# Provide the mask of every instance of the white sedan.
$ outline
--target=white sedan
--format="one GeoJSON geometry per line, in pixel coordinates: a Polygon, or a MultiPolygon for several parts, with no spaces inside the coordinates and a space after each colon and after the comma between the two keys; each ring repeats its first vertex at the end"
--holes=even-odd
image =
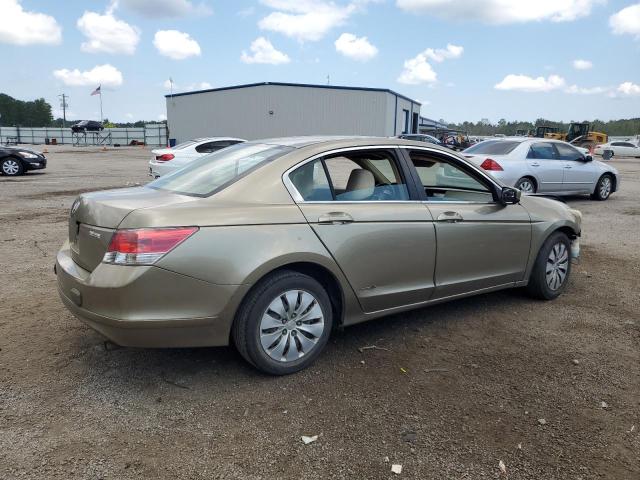
{"type": "Polygon", "coordinates": [[[620,187],[620,178],[616,169],[604,163],[594,160],[586,151],[562,141],[547,139],[524,137],[511,137],[500,139],[490,139],[479,143],[461,152],[468,160],[487,171],[507,186],[513,186],[528,194],[573,195],[590,194],[594,199],[605,200],[620,187]]]}
{"type": "Polygon", "coordinates": [[[614,156],[619,157],[640,157],[640,147],[638,142],[626,141],[614,141],[601,145],[597,145],[594,149],[594,154],[610,158],[614,156]],[[604,154],[610,150],[611,154],[604,154]]]}
{"type": "Polygon", "coordinates": [[[208,154],[245,141],[243,139],[228,137],[212,137],[210,138],[199,138],[176,145],[175,147],[158,149],[152,151],[153,156],[149,163],[149,175],[155,178],[171,173],[185,166],[194,160],[208,154]]]}

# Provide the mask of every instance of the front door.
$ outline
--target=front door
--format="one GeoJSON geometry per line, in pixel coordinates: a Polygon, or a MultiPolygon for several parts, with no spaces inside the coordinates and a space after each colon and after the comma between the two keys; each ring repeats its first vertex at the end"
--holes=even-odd
{"type": "Polygon", "coordinates": [[[570,145],[562,143],[555,143],[558,158],[563,164],[564,173],[563,180],[563,191],[568,192],[578,192],[582,193],[586,192],[590,193],[594,191],[596,183],[598,179],[598,173],[592,162],[586,162],[582,153],[570,145]]]}
{"type": "Polygon", "coordinates": [[[404,171],[395,149],[361,148],[341,152],[311,161],[290,173],[289,179],[299,194],[298,204],[310,225],[341,268],[356,294],[364,311],[371,312],[424,302],[430,299],[433,292],[436,247],[435,228],[429,213],[417,198],[411,198],[404,171]]]}
{"type": "Polygon", "coordinates": [[[526,161],[527,161],[531,171],[535,176],[537,180],[537,192],[543,193],[546,192],[556,192],[562,190],[564,171],[564,164],[558,161],[553,143],[549,142],[538,142],[532,144],[528,153],[526,161]]]}
{"type": "Polygon", "coordinates": [[[458,159],[446,155],[417,150],[409,150],[409,156],[425,191],[425,204],[431,213],[436,229],[437,247],[434,300],[491,288],[510,285],[523,279],[529,255],[531,236],[530,214],[520,205],[504,205],[494,201],[490,181],[464,164],[458,159]]]}

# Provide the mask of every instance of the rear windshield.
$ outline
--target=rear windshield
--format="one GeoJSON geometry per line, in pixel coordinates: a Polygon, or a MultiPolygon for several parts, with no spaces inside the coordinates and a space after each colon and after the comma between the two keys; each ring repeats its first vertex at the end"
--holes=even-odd
{"type": "Polygon", "coordinates": [[[184,149],[185,148],[196,143],[195,141],[188,141],[181,143],[171,148],[174,150],[184,149]]]}
{"type": "Polygon", "coordinates": [[[292,147],[254,143],[240,143],[202,157],[174,173],[162,177],[146,185],[151,188],[169,191],[180,194],[203,197],[211,195],[231,184],[240,178],[270,161],[294,150],[292,147]]]}
{"type": "Polygon", "coordinates": [[[479,143],[464,150],[464,153],[479,154],[506,155],[513,151],[522,142],[503,140],[487,140],[479,143]]]}

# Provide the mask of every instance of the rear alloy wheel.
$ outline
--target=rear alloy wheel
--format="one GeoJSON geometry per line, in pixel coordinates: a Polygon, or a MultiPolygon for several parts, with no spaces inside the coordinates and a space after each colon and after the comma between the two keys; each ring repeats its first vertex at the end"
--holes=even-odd
{"type": "Polygon", "coordinates": [[[24,167],[22,164],[22,162],[12,157],[8,157],[3,160],[1,168],[4,175],[11,176],[18,176],[24,174],[24,167]]]}
{"type": "Polygon", "coordinates": [[[526,194],[531,194],[536,193],[536,187],[535,183],[531,178],[527,177],[521,177],[516,183],[515,187],[521,191],[526,194]]]}
{"type": "Polygon", "coordinates": [[[559,296],[566,288],[570,274],[571,268],[571,244],[567,235],[561,232],[554,232],[545,242],[540,250],[532,271],[527,289],[528,292],[532,297],[545,300],[552,300],[559,296]]]}
{"type": "Polygon", "coordinates": [[[596,185],[595,191],[592,195],[592,198],[599,201],[603,201],[608,199],[613,189],[613,181],[611,175],[606,174],[601,176],[596,185]]]}
{"type": "Polygon", "coordinates": [[[312,277],[294,271],[282,271],[265,278],[250,293],[241,306],[233,326],[233,336],[236,346],[243,357],[263,372],[276,375],[282,375],[296,372],[310,365],[320,353],[327,341],[332,327],[332,310],[329,298],[324,288],[312,277]]]}

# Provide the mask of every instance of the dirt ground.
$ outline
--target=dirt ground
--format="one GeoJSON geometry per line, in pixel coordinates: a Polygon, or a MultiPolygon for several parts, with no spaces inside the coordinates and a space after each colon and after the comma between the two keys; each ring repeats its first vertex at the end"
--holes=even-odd
{"type": "Polygon", "coordinates": [[[78,192],[146,183],[148,149],[81,149],[50,147],[48,169],[15,179],[0,177],[0,478],[79,479],[180,478],[261,479],[287,478],[410,479],[640,479],[640,159],[612,161],[623,174],[622,190],[604,204],[579,197],[568,202],[584,212],[583,251],[566,294],[554,302],[534,302],[517,291],[489,294],[386,318],[336,333],[318,362],[299,374],[277,379],[260,374],[246,364],[232,348],[161,350],[114,348],[68,313],[58,298],[53,267],[55,254],[67,234],[67,213],[78,192]],[[304,446],[301,435],[318,435],[318,441],[304,446]],[[393,463],[404,466],[401,475],[391,473],[393,463]],[[499,461],[505,462],[508,478],[500,472],[499,461]],[[375,344],[379,349],[358,350],[375,344]]]}

